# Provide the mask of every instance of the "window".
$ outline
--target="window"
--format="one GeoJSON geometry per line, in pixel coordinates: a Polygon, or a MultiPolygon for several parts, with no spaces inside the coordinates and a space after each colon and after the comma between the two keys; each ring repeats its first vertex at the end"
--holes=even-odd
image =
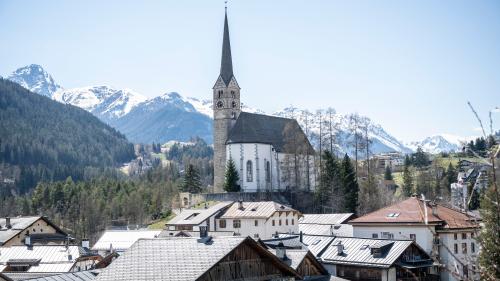
{"type": "Polygon", "coordinates": [[[471,252],[474,253],[475,253],[475,244],[473,241],[471,244],[471,252]]]}
{"type": "Polygon", "coordinates": [[[414,241],[416,241],[416,234],[410,234],[410,239],[414,241]]]}
{"type": "Polygon", "coordinates": [[[286,219],[285,222],[286,225],[288,225],[288,219],[286,219]]]}
{"type": "Polygon", "coordinates": [[[458,254],[458,244],[455,243],[454,246],[454,253],[457,254],[458,254]]]}
{"type": "Polygon", "coordinates": [[[224,91],[220,90],[218,92],[218,98],[222,98],[223,94],[223,92],[224,91]]]}
{"type": "Polygon", "coordinates": [[[233,220],[233,228],[241,228],[241,221],[237,219],[235,220],[233,220]]]}
{"type": "Polygon", "coordinates": [[[275,220],[272,220],[272,226],[275,226],[275,220]]]}
{"type": "Polygon", "coordinates": [[[393,239],[393,237],[394,237],[392,233],[388,232],[382,232],[382,238],[385,239],[393,239]]]}
{"type": "Polygon", "coordinates": [[[279,226],[283,225],[282,224],[281,218],[279,221],[279,226]]]}
{"type": "Polygon", "coordinates": [[[232,104],[232,108],[236,108],[237,106],[237,105],[236,101],[232,101],[231,106],[232,104]]]}
{"type": "Polygon", "coordinates": [[[265,178],[267,183],[269,183],[271,181],[270,176],[270,162],[268,161],[266,161],[265,174],[265,178]]]}
{"type": "Polygon", "coordinates": [[[457,240],[458,239],[458,235],[456,232],[454,235],[454,240],[457,240]]]}
{"type": "Polygon", "coordinates": [[[474,233],[471,233],[471,239],[474,238],[474,233]]]}
{"type": "Polygon", "coordinates": [[[465,254],[467,253],[467,243],[462,243],[462,253],[465,254]]]}
{"type": "Polygon", "coordinates": [[[291,219],[291,225],[294,225],[294,219],[291,219]]]}
{"type": "Polygon", "coordinates": [[[254,223],[255,226],[258,226],[258,220],[255,220],[254,223]]]}
{"type": "Polygon", "coordinates": [[[401,214],[399,213],[390,213],[386,216],[389,218],[396,218],[401,214]]]}
{"type": "Polygon", "coordinates": [[[462,233],[462,239],[467,239],[467,233],[462,233]]]}
{"type": "Polygon", "coordinates": [[[259,234],[254,234],[254,238],[259,238],[259,234]]]}
{"type": "Polygon", "coordinates": [[[222,228],[226,228],[226,220],[225,219],[221,219],[220,221],[219,219],[219,227],[222,228]]]}
{"type": "Polygon", "coordinates": [[[231,97],[234,98],[235,98],[235,91],[231,91],[231,97]]]}
{"type": "Polygon", "coordinates": [[[246,164],[246,178],[247,182],[252,182],[253,180],[253,168],[252,161],[248,160],[246,164]]]}
{"type": "Polygon", "coordinates": [[[463,275],[464,277],[468,277],[468,269],[467,265],[464,265],[463,268],[463,275]]]}
{"type": "Polygon", "coordinates": [[[372,236],[372,238],[378,238],[378,234],[377,233],[373,233],[372,236]]]}

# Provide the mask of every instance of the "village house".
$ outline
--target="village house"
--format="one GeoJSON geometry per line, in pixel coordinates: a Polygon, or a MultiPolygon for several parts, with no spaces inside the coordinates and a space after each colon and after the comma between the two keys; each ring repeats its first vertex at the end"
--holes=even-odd
{"type": "Polygon", "coordinates": [[[47,217],[41,216],[20,216],[18,217],[10,217],[0,218],[0,246],[3,247],[25,245],[25,238],[29,236],[31,239],[30,243],[36,245],[36,244],[57,245],[62,245],[66,243],[69,235],[52,222],[47,217]]]}
{"type": "Polygon", "coordinates": [[[278,280],[282,281],[301,280],[302,278],[296,271],[249,237],[213,237],[201,235],[201,238],[179,237],[148,239],[140,239],[127,251],[99,274],[96,280],[100,281],[129,280],[139,281],[143,280],[154,281],[192,281],[197,280],[201,281],[252,280],[278,280]]]}
{"type": "Polygon", "coordinates": [[[214,233],[222,231],[224,235],[232,235],[233,233],[224,228],[221,229],[216,222],[216,217],[220,217],[224,211],[228,209],[234,202],[226,201],[228,202],[221,202],[207,208],[202,208],[184,209],[172,219],[166,223],[166,227],[160,236],[164,237],[181,235],[184,236],[196,236],[199,231],[201,226],[206,227],[209,233],[214,237],[214,233]]]}
{"type": "Polygon", "coordinates": [[[19,280],[22,275],[24,279],[35,278],[63,273],[83,271],[91,269],[103,258],[86,248],[78,246],[52,245],[24,245],[20,246],[0,247],[0,272],[13,279],[19,280]]]}
{"type": "Polygon", "coordinates": [[[294,209],[272,201],[250,202],[246,202],[238,201],[231,205],[220,217],[216,218],[217,230],[231,231],[240,236],[249,236],[255,239],[267,239],[272,237],[276,233],[299,233],[299,228],[298,221],[301,216],[300,212],[294,209]]]}
{"type": "Polygon", "coordinates": [[[106,256],[114,252],[118,253],[122,253],[132,246],[138,239],[145,238],[154,238],[159,236],[162,230],[150,230],[145,229],[141,230],[109,230],[105,231],[95,244],[90,248],[95,251],[102,256],[106,256]]]}
{"type": "Polygon", "coordinates": [[[416,197],[412,197],[404,201],[378,210],[355,219],[348,222],[353,226],[353,233],[355,237],[392,239],[408,239],[413,240],[428,253],[431,257],[439,262],[441,266],[439,272],[443,281],[461,280],[465,275],[475,280],[479,278],[476,265],[479,248],[476,239],[480,226],[478,218],[471,215],[449,207],[420,199],[416,197]]]}
{"type": "Polygon", "coordinates": [[[304,234],[317,235],[325,235],[344,236],[348,237],[353,235],[352,225],[347,224],[347,221],[354,218],[354,213],[340,213],[338,214],[304,214],[299,220],[299,231],[304,234]]]}

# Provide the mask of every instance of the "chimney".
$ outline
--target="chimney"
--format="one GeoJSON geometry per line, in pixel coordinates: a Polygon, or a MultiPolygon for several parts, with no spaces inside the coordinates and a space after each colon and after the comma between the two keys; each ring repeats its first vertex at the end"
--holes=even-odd
{"type": "Polygon", "coordinates": [[[437,204],[433,204],[431,205],[432,211],[432,215],[436,217],[438,216],[437,204]]]}
{"type": "Polygon", "coordinates": [[[202,238],[206,238],[208,235],[208,230],[207,226],[199,226],[199,237],[202,238]]]}
{"type": "Polygon", "coordinates": [[[82,238],[81,244],[83,248],[87,248],[88,249],[90,245],[89,243],[90,243],[88,239],[84,238],[83,240],[82,238]]]}
{"type": "Polygon", "coordinates": [[[244,201],[240,200],[238,202],[238,208],[239,210],[243,210],[244,209],[243,206],[243,202],[244,201]]]}
{"type": "Polygon", "coordinates": [[[279,259],[284,260],[288,259],[287,258],[286,253],[286,249],[283,243],[281,242],[280,241],[276,248],[276,255],[279,259]]]}
{"type": "Polygon", "coordinates": [[[336,246],[337,248],[337,255],[341,256],[342,254],[343,256],[344,245],[343,247],[342,241],[339,241],[336,246]]]}
{"type": "Polygon", "coordinates": [[[26,236],[25,239],[25,245],[29,247],[31,246],[31,237],[30,236],[26,236]]]}
{"type": "Polygon", "coordinates": [[[5,219],[6,221],[5,225],[7,229],[11,229],[12,227],[11,223],[11,219],[10,217],[6,217],[5,219]]]}

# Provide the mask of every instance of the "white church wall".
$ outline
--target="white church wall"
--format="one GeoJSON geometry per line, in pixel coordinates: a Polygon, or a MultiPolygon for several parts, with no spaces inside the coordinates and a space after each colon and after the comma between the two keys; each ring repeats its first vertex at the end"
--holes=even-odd
{"type": "Polygon", "coordinates": [[[278,185],[276,158],[271,145],[267,144],[247,143],[243,143],[239,144],[227,144],[227,159],[232,158],[238,171],[241,189],[245,192],[270,191],[278,189],[277,185],[278,185]],[[269,180],[266,179],[266,163],[269,162],[269,180]],[[248,161],[251,161],[251,173],[248,173],[247,166],[248,161]]]}

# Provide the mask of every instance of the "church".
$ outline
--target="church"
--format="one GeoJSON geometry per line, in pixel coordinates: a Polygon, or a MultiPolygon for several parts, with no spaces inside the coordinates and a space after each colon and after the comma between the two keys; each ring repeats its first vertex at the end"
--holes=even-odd
{"type": "Polygon", "coordinates": [[[214,192],[223,192],[226,166],[230,158],[235,163],[239,176],[239,184],[242,192],[265,192],[293,190],[314,190],[316,175],[315,171],[314,150],[307,137],[296,120],[292,119],[245,112],[241,112],[241,101],[240,88],[234,75],[233,70],[227,13],[226,9],[224,24],[221,65],[219,76],[213,88],[214,150],[214,192]]]}

